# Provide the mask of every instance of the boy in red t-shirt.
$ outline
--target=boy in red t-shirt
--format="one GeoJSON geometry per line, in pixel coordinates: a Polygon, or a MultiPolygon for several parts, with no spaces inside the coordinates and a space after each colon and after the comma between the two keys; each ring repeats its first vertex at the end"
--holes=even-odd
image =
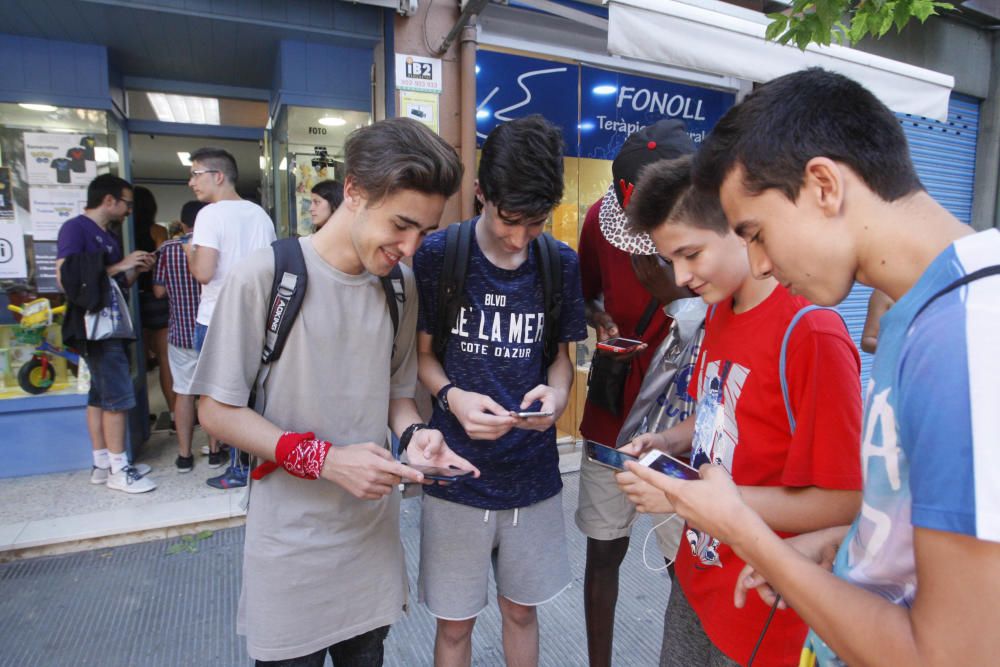
{"type": "MultiPolygon", "coordinates": [[[[795,315],[810,302],[787,291],[772,276],[757,281],[751,274],[744,241],[729,229],[725,216],[714,203],[690,197],[690,157],[656,163],[643,173],[628,210],[632,226],[651,235],[661,255],[672,263],[678,284],[690,288],[710,305],[704,341],[689,391],[698,402],[695,416],[666,431],[640,436],[629,446],[634,454],[654,447],[675,456],[691,452],[695,465],[708,461],[721,465],[731,474],[744,499],[780,534],[791,535],[849,522],[859,510],[861,484],[859,442],[861,407],[858,354],[839,315],[823,309],[805,314],[789,336],[785,370],[790,416],[782,395],[780,361],[782,341],[795,315]]],[[[807,627],[792,610],[779,610],[768,624],[769,607],[756,598],[739,610],[733,604],[733,587],[744,564],[731,548],[710,536],[686,526],[687,547],[680,548],[668,609],[661,666],[747,664],[763,633],[753,664],[757,667],[797,665],[807,627]]],[[[630,473],[618,474],[619,485],[642,512],[673,513],[664,493],[630,473]]]]}

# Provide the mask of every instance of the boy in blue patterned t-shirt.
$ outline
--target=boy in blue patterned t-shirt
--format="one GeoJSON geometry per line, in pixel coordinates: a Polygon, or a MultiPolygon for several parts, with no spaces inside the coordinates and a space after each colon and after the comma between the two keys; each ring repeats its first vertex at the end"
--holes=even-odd
{"type": "Polygon", "coordinates": [[[695,159],[695,183],[706,195],[719,197],[732,227],[745,239],[754,275],[777,277],[782,284],[823,305],[843,301],[855,279],[879,289],[896,302],[883,319],[865,403],[862,439],[863,507],[853,524],[781,540],[744,504],[721,469],[702,467],[703,481],[684,482],[636,471],[666,492],[683,518],[729,543],[748,563],[734,591],[738,606],[755,586],[767,602],[791,605],[813,629],[802,655],[801,665],[995,665],[1000,648],[993,606],[1000,597],[1000,375],[1000,233],[995,229],[975,234],[928,195],[913,169],[904,135],[894,115],[865,88],[841,75],[810,68],[767,83],[722,118],[695,159]],[[833,566],[834,577],[815,563],[833,566]]]}
{"type": "Polygon", "coordinates": [[[470,664],[474,619],[488,604],[487,584],[491,558],[496,572],[506,657],[509,664],[537,665],[538,637],[536,606],[558,595],[570,582],[561,503],[561,489],[554,423],[566,408],[574,373],[567,342],[586,338],[578,258],[566,244],[558,243],[562,275],[561,315],[558,322],[546,323],[542,269],[536,240],[563,193],[563,165],[561,132],[538,115],[497,126],[483,145],[475,194],[484,208],[474,225],[464,288],[465,304],[456,316],[441,362],[432,350],[441,310],[437,301],[447,232],[431,234],[413,259],[420,297],[418,349],[421,381],[438,398],[430,426],[440,430],[451,447],[481,470],[480,478],[447,485],[426,487],[422,513],[420,598],[438,620],[434,662],[439,665],[470,664]],[[552,360],[545,356],[545,325],[556,326],[557,351],[552,360]],[[549,412],[543,417],[516,417],[516,411],[549,412]]]}

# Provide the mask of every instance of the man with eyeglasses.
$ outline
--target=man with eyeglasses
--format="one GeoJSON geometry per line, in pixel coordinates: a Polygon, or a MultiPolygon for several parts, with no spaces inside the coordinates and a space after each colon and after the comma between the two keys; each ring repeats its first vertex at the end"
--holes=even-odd
{"type": "Polygon", "coordinates": [[[119,239],[109,231],[109,225],[121,223],[128,215],[134,202],[131,183],[106,173],[97,177],[88,186],[86,206],[82,214],[64,223],[58,233],[56,271],[60,288],[66,291],[70,309],[64,327],[64,342],[78,347],[91,373],[91,385],[88,398],[87,423],[93,450],[92,483],[131,494],[147,492],[156,488],[156,484],[146,476],[149,466],[131,466],[125,451],[126,414],[136,405],[126,348],[128,340],[116,338],[90,342],[81,330],[84,309],[74,302],[74,292],[84,290],[82,278],[88,264],[94,261],[102,262],[108,276],[125,289],[132,284],[140,273],[150,270],[156,261],[153,254],[138,250],[125,257],[119,239]],[[88,254],[90,258],[78,257],[64,270],[66,259],[88,254]]]}
{"type": "MultiPolygon", "coordinates": [[[[190,243],[184,245],[191,273],[203,286],[195,327],[195,350],[201,350],[224,280],[233,267],[242,259],[257,250],[268,247],[276,238],[274,226],[266,212],[255,203],[242,199],[236,191],[238,172],[236,161],[229,152],[219,148],[203,147],[190,155],[192,165],[188,184],[199,201],[208,204],[197,214],[195,230],[190,243]]],[[[247,484],[248,457],[233,451],[226,472],[207,481],[210,486],[222,489],[242,487],[247,484]]]]}

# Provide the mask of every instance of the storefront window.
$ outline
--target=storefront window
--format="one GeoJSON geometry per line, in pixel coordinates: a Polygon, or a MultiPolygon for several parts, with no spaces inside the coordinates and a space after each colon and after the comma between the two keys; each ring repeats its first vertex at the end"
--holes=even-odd
{"type": "Polygon", "coordinates": [[[55,269],[57,235],[62,224],[83,211],[88,183],[100,173],[120,173],[120,138],[110,131],[105,111],[26,104],[0,104],[0,298],[0,399],[44,394],[85,392],[89,387],[89,376],[79,367],[76,355],[62,346],[61,327],[63,298],[57,285],[55,269]]]}
{"type": "Polygon", "coordinates": [[[272,171],[277,188],[274,212],[279,236],[304,235],[312,233],[312,224],[309,216],[310,192],[315,183],[329,179],[343,180],[343,149],[346,138],[353,130],[371,123],[371,115],[366,112],[306,107],[288,106],[282,108],[274,124],[272,135],[272,171]]]}

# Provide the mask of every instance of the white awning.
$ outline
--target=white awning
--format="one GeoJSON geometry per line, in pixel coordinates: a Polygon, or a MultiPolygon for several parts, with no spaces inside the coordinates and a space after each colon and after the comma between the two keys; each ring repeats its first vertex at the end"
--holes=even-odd
{"type": "Polygon", "coordinates": [[[714,0],[609,0],[608,50],[612,54],[759,82],[765,82],[791,72],[815,66],[841,73],[863,84],[893,111],[946,120],[950,93],[955,83],[952,76],[837,45],[826,47],[811,45],[803,52],[796,47],[765,41],[764,35],[769,19],[762,14],[714,0]]]}

